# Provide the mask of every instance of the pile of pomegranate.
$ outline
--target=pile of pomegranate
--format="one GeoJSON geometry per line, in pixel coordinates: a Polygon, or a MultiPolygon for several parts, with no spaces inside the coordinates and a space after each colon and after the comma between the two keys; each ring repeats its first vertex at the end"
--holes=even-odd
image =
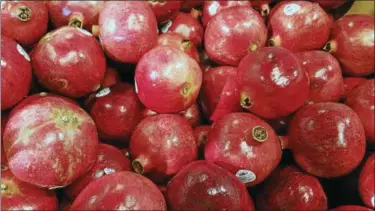
{"type": "Polygon", "coordinates": [[[350,8],[352,2],[345,0],[314,0],[296,1],[264,0],[220,1],[186,0],[177,1],[152,0],[148,1],[1,1],[1,210],[368,210],[375,209],[374,172],[375,137],[374,132],[374,16],[369,14],[337,15],[337,11],[345,7],[350,8]]]}

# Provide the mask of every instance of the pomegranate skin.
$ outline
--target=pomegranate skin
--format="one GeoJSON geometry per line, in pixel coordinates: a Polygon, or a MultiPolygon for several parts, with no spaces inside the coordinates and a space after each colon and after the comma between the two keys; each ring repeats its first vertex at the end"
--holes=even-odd
{"type": "Polygon", "coordinates": [[[3,136],[6,124],[7,124],[9,117],[9,113],[1,113],[1,135],[0,133],[1,137],[1,164],[7,164],[7,160],[6,155],[4,149],[3,140],[3,136]]]}
{"type": "Polygon", "coordinates": [[[266,181],[262,191],[257,196],[257,204],[260,210],[316,210],[327,210],[327,197],[318,179],[310,175],[301,172],[293,166],[289,166],[283,169],[275,171],[266,181]]]}
{"type": "Polygon", "coordinates": [[[165,200],[162,194],[156,185],[154,184],[148,179],[140,175],[127,171],[123,171],[104,176],[89,184],[78,196],[71,206],[71,210],[167,210],[165,200]],[[94,197],[97,200],[93,200],[94,197]]]}
{"type": "Polygon", "coordinates": [[[102,46],[107,56],[114,60],[125,63],[137,63],[142,56],[144,54],[154,47],[157,43],[158,30],[157,27],[157,22],[152,10],[146,2],[140,1],[107,1],[104,8],[100,13],[99,18],[99,35],[102,46]]]}
{"type": "Polygon", "coordinates": [[[374,181],[375,175],[374,173],[375,157],[373,153],[367,160],[361,171],[359,179],[359,191],[361,198],[363,202],[366,206],[374,209],[375,207],[375,193],[374,186],[375,182],[374,181]]]}
{"type": "Polygon", "coordinates": [[[152,9],[156,17],[158,23],[162,23],[171,19],[178,15],[179,11],[181,7],[182,3],[181,1],[161,1],[155,0],[157,1],[147,1],[147,2],[152,9]]]}
{"type": "Polygon", "coordinates": [[[352,210],[359,211],[371,211],[371,209],[369,208],[357,205],[343,205],[341,206],[340,206],[330,210],[331,211],[354,211],[352,210]]]}
{"type": "Polygon", "coordinates": [[[295,54],[300,61],[302,69],[306,71],[309,77],[310,83],[310,89],[308,103],[327,102],[337,102],[341,97],[343,93],[344,88],[343,79],[340,66],[337,60],[333,56],[326,52],[322,51],[308,51],[306,52],[302,52],[295,54]]]}
{"type": "Polygon", "coordinates": [[[247,6],[251,7],[251,2],[247,0],[245,1],[238,1],[230,0],[226,1],[222,0],[216,0],[212,1],[205,1],[203,5],[202,14],[202,23],[204,27],[206,27],[208,23],[212,18],[213,16],[217,14],[224,9],[237,6],[247,6]]]}
{"type": "Polygon", "coordinates": [[[310,0],[313,2],[317,3],[324,9],[330,11],[328,10],[332,10],[342,5],[346,2],[348,1],[346,0],[310,0]]]}
{"type": "Polygon", "coordinates": [[[48,24],[48,9],[43,1],[4,1],[1,5],[1,34],[9,37],[13,39],[18,43],[25,47],[30,47],[34,44],[46,33],[48,24]]]}
{"type": "Polygon", "coordinates": [[[132,85],[125,83],[120,83],[109,88],[105,88],[97,92],[91,106],[90,113],[91,116],[95,122],[99,135],[103,139],[110,141],[119,141],[127,144],[133,132],[138,123],[141,121],[141,114],[143,107],[136,94],[132,85]]]}
{"type": "Polygon", "coordinates": [[[268,119],[274,119],[287,116],[295,111],[305,103],[308,98],[309,92],[309,81],[307,73],[303,70],[298,60],[293,53],[286,49],[278,47],[266,47],[255,52],[249,53],[241,62],[238,67],[237,83],[240,94],[240,101],[242,107],[261,117],[268,119]],[[287,99],[294,99],[292,100],[285,100],[287,99]]]}
{"type": "Polygon", "coordinates": [[[375,94],[374,79],[366,81],[349,93],[346,100],[345,104],[352,108],[356,112],[360,119],[364,128],[367,141],[369,143],[375,144],[375,127],[374,123],[375,119],[374,115],[374,107],[375,99],[374,101],[375,94]]]}
{"type": "Polygon", "coordinates": [[[89,172],[76,180],[70,185],[65,189],[65,192],[71,200],[74,200],[85,187],[89,184],[102,176],[110,174],[121,171],[130,171],[131,169],[130,160],[118,149],[112,146],[105,144],[99,144],[99,150],[96,162],[89,172]]]}
{"type": "Polygon", "coordinates": [[[253,202],[244,185],[233,175],[224,169],[212,163],[205,161],[196,161],[184,167],[168,184],[167,187],[166,199],[171,210],[255,210],[253,202]]]}
{"type": "Polygon", "coordinates": [[[2,198],[1,202],[2,210],[57,210],[57,199],[54,191],[40,189],[30,184],[21,181],[14,176],[7,166],[2,164],[1,167],[1,194],[2,198]]]}
{"type": "Polygon", "coordinates": [[[241,59],[249,53],[249,52],[257,50],[265,45],[267,32],[265,24],[262,18],[257,11],[253,10],[251,7],[233,7],[221,11],[211,19],[206,28],[204,42],[206,52],[211,59],[219,64],[226,65],[237,66],[241,59]]]}
{"type": "Polygon", "coordinates": [[[106,72],[104,78],[104,80],[102,82],[102,86],[103,88],[108,87],[110,87],[118,83],[120,83],[121,80],[119,75],[115,69],[111,67],[107,67],[106,72]]]}
{"type": "Polygon", "coordinates": [[[365,82],[366,80],[366,78],[358,77],[344,77],[343,80],[344,86],[344,90],[342,98],[343,99],[345,100],[349,93],[361,84],[365,82]]]}
{"type": "Polygon", "coordinates": [[[336,21],[331,32],[331,39],[324,48],[335,56],[340,62],[342,66],[343,73],[349,76],[366,76],[374,73],[374,21],[373,16],[367,15],[347,15],[336,21]]]}
{"type": "Polygon", "coordinates": [[[70,26],[64,26],[45,35],[39,42],[35,48],[31,59],[34,72],[42,85],[51,90],[73,98],[81,97],[99,89],[105,74],[106,66],[105,58],[99,44],[93,36],[88,31],[70,26]]]}
{"type": "Polygon", "coordinates": [[[316,3],[305,1],[283,1],[276,6],[275,10],[269,18],[269,28],[271,31],[271,38],[268,43],[273,46],[277,46],[286,48],[294,52],[299,52],[304,51],[321,49],[327,41],[328,41],[332,24],[332,20],[326,12],[316,3]]]}
{"type": "Polygon", "coordinates": [[[199,66],[196,61],[186,54],[178,49],[166,46],[159,46],[146,53],[141,59],[137,65],[135,73],[135,79],[136,91],[141,102],[148,108],[158,113],[177,113],[190,107],[197,99],[202,82],[202,73],[199,66]]]}
{"type": "Polygon", "coordinates": [[[167,46],[174,47],[186,53],[199,63],[199,55],[196,46],[190,41],[186,39],[180,34],[172,32],[167,32],[169,33],[161,34],[158,38],[158,46],[167,46]]]}
{"type": "Polygon", "coordinates": [[[97,154],[98,139],[95,124],[87,113],[69,100],[51,94],[43,96],[32,96],[26,99],[17,107],[12,111],[5,129],[3,139],[4,149],[8,159],[9,168],[17,178],[25,182],[38,186],[52,189],[66,186],[79,177],[86,173],[95,162],[97,154]]]}
{"type": "Polygon", "coordinates": [[[231,113],[216,121],[209,134],[207,142],[205,146],[205,160],[216,164],[236,175],[242,182],[248,186],[253,186],[263,181],[277,166],[281,159],[281,145],[273,129],[265,122],[252,114],[246,113],[231,113]],[[244,177],[240,172],[244,172],[244,177]]]}
{"type": "Polygon", "coordinates": [[[295,160],[298,165],[307,172],[315,176],[327,178],[337,177],[345,175],[349,173],[356,167],[357,167],[364,156],[366,143],[364,130],[358,115],[351,109],[347,106],[342,104],[328,102],[326,103],[318,103],[306,106],[302,108],[295,114],[290,123],[288,132],[289,140],[289,147],[293,154],[295,160]]]}
{"type": "Polygon", "coordinates": [[[134,159],[132,162],[133,169],[138,173],[147,175],[154,181],[161,182],[179,172],[184,166],[197,159],[197,145],[194,136],[193,130],[186,119],[178,115],[168,114],[160,114],[145,118],[136,128],[131,138],[130,145],[130,153],[134,159]],[[170,147],[172,143],[174,147],[170,147]]]}
{"type": "Polygon", "coordinates": [[[13,40],[7,37],[2,35],[1,38],[1,111],[5,110],[14,106],[26,96],[30,90],[32,78],[32,70],[29,57],[22,47],[13,40]]]}

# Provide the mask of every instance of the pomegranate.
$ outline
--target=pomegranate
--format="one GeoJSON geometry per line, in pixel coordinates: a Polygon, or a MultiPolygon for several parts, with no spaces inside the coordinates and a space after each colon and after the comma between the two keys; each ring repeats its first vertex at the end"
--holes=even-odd
{"type": "Polygon", "coordinates": [[[329,10],[337,9],[336,8],[342,5],[346,2],[348,1],[346,0],[312,0],[310,1],[318,3],[323,9],[330,11],[329,10]]]}
{"type": "Polygon", "coordinates": [[[202,15],[203,15],[202,19],[202,23],[204,27],[206,27],[208,23],[212,18],[214,15],[218,14],[221,10],[226,9],[231,7],[240,6],[251,6],[251,2],[249,0],[243,1],[227,0],[229,1],[223,0],[216,0],[212,1],[205,1],[203,5],[202,15]]]}
{"type": "Polygon", "coordinates": [[[268,16],[270,12],[270,8],[269,4],[270,0],[250,0],[252,4],[253,7],[260,12],[261,16],[264,16],[262,17],[268,16]]]}
{"type": "Polygon", "coordinates": [[[341,206],[340,206],[330,210],[331,211],[354,211],[352,210],[361,211],[371,211],[371,209],[369,208],[357,205],[343,205],[341,206]]]}
{"type": "Polygon", "coordinates": [[[129,141],[133,131],[141,119],[142,105],[139,100],[132,85],[125,83],[119,83],[109,88],[105,88],[96,93],[91,105],[90,114],[95,122],[100,138],[110,141],[118,141],[126,143],[129,141]]]}
{"type": "Polygon", "coordinates": [[[165,46],[174,47],[183,51],[193,58],[195,60],[198,62],[199,62],[199,55],[197,50],[194,44],[190,41],[186,39],[180,34],[172,32],[167,32],[169,33],[162,34],[159,36],[158,41],[158,46],[165,46]]]}
{"type": "Polygon", "coordinates": [[[344,86],[344,90],[342,98],[343,99],[345,100],[349,93],[361,84],[365,82],[366,80],[366,78],[358,77],[344,77],[343,80],[344,86]]]}
{"type": "Polygon", "coordinates": [[[197,145],[195,140],[193,131],[187,120],[178,115],[168,114],[161,114],[145,118],[136,128],[131,138],[130,145],[130,153],[134,159],[132,163],[134,171],[140,174],[145,174],[157,182],[161,182],[177,173],[182,168],[189,163],[197,159],[197,145]]]}
{"type": "Polygon", "coordinates": [[[7,124],[5,128],[3,139],[4,149],[8,159],[9,167],[13,174],[19,179],[25,182],[41,187],[47,187],[51,189],[63,187],[71,183],[72,181],[86,173],[94,163],[97,155],[98,138],[94,121],[90,117],[87,113],[69,100],[51,94],[42,96],[32,96],[26,99],[17,107],[11,113],[7,124]]]}
{"type": "Polygon", "coordinates": [[[195,8],[201,6],[204,2],[204,0],[182,0],[182,2],[181,9],[185,11],[189,11],[193,8],[195,8]]]}
{"type": "Polygon", "coordinates": [[[149,0],[147,2],[152,9],[156,17],[158,23],[162,23],[169,20],[173,18],[178,14],[181,7],[182,3],[181,1],[174,1],[154,0],[149,0]]]}
{"type": "Polygon", "coordinates": [[[367,15],[347,15],[336,21],[332,28],[331,39],[324,48],[326,50],[333,54],[340,62],[345,74],[351,76],[365,76],[374,73],[374,21],[373,16],[367,15]]]}
{"type": "Polygon", "coordinates": [[[30,47],[37,42],[46,33],[48,24],[48,9],[43,1],[3,1],[1,4],[1,34],[7,36],[13,39],[18,43],[25,47],[30,47]]]}
{"type": "Polygon", "coordinates": [[[204,152],[205,144],[207,143],[208,135],[211,130],[211,126],[209,125],[201,125],[203,126],[199,126],[194,129],[194,136],[197,144],[198,150],[198,157],[200,158],[204,158],[204,152]]]}
{"type": "Polygon", "coordinates": [[[148,108],[158,113],[176,113],[184,110],[188,108],[196,101],[202,81],[202,73],[196,61],[186,54],[178,49],[166,46],[159,46],[146,53],[141,59],[137,65],[135,73],[135,79],[136,91],[141,102],[148,108]]]}
{"type": "Polygon", "coordinates": [[[231,113],[216,121],[209,134],[207,142],[205,146],[205,160],[212,162],[224,168],[237,176],[242,182],[248,186],[253,186],[263,181],[277,166],[281,159],[281,146],[278,138],[272,128],[265,122],[252,114],[246,113],[231,113]]]}
{"type": "Polygon", "coordinates": [[[361,172],[359,179],[359,192],[363,202],[366,206],[373,208],[375,208],[375,197],[374,184],[375,172],[374,174],[375,157],[373,153],[366,161],[365,164],[362,169],[361,172]]]}
{"type": "Polygon", "coordinates": [[[98,25],[99,14],[105,5],[105,1],[74,1],[68,0],[70,1],[49,1],[45,4],[47,4],[50,17],[52,23],[55,27],[59,27],[67,25],[73,26],[86,29],[86,30],[91,31],[93,25],[98,25]]]}
{"type": "Polygon", "coordinates": [[[269,28],[272,35],[268,43],[272,46],[277,46],[286,48],[294,52],[313,50],[322,48],[329,38],[332,20],[328,14],[316,3],[305,1],[283,1],[273,10],[275,10],[269,18],[269,28]]]}
{"type": "Polygon", "coordinates": [[[305,103],[308,98],[309,92],[309,80],[306,72],[302,69],[298,59],[294,55],[293,53],[286,49],[278,47],[266,47],[255,52],[249,53],[241,62],[238,67],[237,83],[240,94],[240,102],[242,107],[261,117],[269,119],[274,119],[287,116],[295,111],[305,103]]]}
{"type": "Polygon", "coordinates": [[[206,28],[205,35],[205,49],[209,57],[214,61],[220,64],[225,65],[237,66],[243,57],[246,56],[248,52],[254,51],[264,46],[266,41],[266,35],[267,33],[265,24],[261,16],[254,10],[250,7],[231,7],[220,12],[211,19],[206,28]]]}
{"type": "Polygon", "coordinates": [[[291,121],[288,134],[289,138],[289,146],[298,165],[307,172],[313,175],[327,178],[343,176],[351,172],[354,168],[358,166],[364,155],[366,144],[364,129],[358,116],[354,111],[347,106],[342,104],[328,102],[326,103],[318,103],[306,106],[300,109],[294,116],[291,121]]]}
{"type": "Polygon", "coordinates": [[[9,113],[1,113],[1,164],[7,164],[7,160],[6,155],[4,149],[3,140],[3,136],[5,128],[6,125],[9,118],[9,113]]]}
{"type": "Polygon", "coordinates": [[[110,87],[120,82],[121,81],[120,77],[115,68],[109,67],[107,67],[106,72],[104,78],[104,80],[102,82],[102,87],[110,87]]]}
{"type": "Polygon", "coordinates": [[[340,66],[337,60],[333,56],[326,52],[322,51],[308,51],[295,54],[300,61],[302,67],[307,73],[309,77],[310,81],[310,90],[309,94],[308,103],[325,102],[337,102],[341,97],[343,93],[344,86],[343,79],[340,66]]]}
{"type": "Polygon", "coordinates": [[[374,79],[366,81],[360,85],[355,89],[348,94],[347,98],[345,103],[355,111],[358,115],[361,121],[365,131],[366,138],[369,143],[375,144],[375,129],[374,120],[375,122],[374,113],[374,101],[375,94],[374,79]]]}
{"type": "Polygon", "coordinates": [[[146,178],[140,175],[128,171],[124,171],[104,176],[92,182],[80,193],[71,206],[71,210],[167,210],[165,201],[162,194],[156,185],[146,178]]]}
{"type": "Polygon", "coordinates": [[[15,177],[5,164],[1,164],[1,194],[2,198],[1,202],[2,210],[57,210],[57,199],[54,191],[40,189],[30,184],[21,181],[15,177]]]}
{"type": "Polygon", "coordinates": [[[29,57],[22,47],[13,40],[5,36],[1,36],[1,110],[5,110],[14,106],[25,97],[28,93],[30,89],[32,77],[32,71],[29,57]]]}
{"type": "Polygon", "coordinates": [[[266,180],[263,189],[259,195],[257,195],[257,204],[260,209],[265,210],[327,210],[327,197],[318,179],[310,175],[301,172],[293,166],[286,166],[288,167],[276,171],[266,180]]]}
{"type": "Polygon", "coordinates": [[[99,144],[99,150],[96,162],[89,172],[76,180],[69,186],[65,189],[65,193],[69,196],[70,199],[74,200],[85,187],[92,182],[101,177],[105,175],[110,174],[121,171],[131,170],[130,160],[118,149],[112,146],[105,144],[99,144]]]}
{"type": "Polygon", "coordinates": [[[212,163],[205,161],[195,161],[185,167],[168,183],[166,197],[170,210],[255,210],[253,202],[244,185],[233,175],[224,169],[212,163]]]}
{"type": "Polygon", "coordinates": [[[106,54],[112,59],[120,62],[129,63],[137,63],[141,57],[141,56],[154,47],[157,43],[157,38],[158,34],[157,23],[154,13],[145,1],[107,1],[104,8],[100,13],[99,18],[99,34],[100,40],[106,54]]]}
{"type": "Polygon", "coordinates": [[[75,98],[83,96],[99,89],[105,74],[106,67],[106,63],[104,55],[100,46],[94,37],[88,32],[82,29],[69,26],[65,26],[46,34],[39,42],[32,55],[32,67],[41,84],[51,90],[67,96],[75,98]]]}

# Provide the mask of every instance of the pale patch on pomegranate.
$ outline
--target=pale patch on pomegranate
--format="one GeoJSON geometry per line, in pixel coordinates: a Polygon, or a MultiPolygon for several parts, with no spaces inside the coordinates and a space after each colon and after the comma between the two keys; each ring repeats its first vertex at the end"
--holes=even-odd
{"type": "Polygon", "coordinates": [[[6,61],[2,59],[1,60],[1,67],[6,67],[7,65],[6,61]]]}
{"type": "Polygon", "coordinates": [[[108,18],[108,20],[107,18],[104,24],[104,29],[105,33],[114,34],[112,33],[116,32],[116,28],[117,28],[116,24],[116,20],[112,18],[108,18]]]}
{"type": "Polygon", "coordinates": [[[178,26],[175,31],[176,32],[181,34],[185,37],[189,37],[189,36],[191,32],[191,31],[190,27],[185,24],[182,24],[178,26]]]}
{"type": "Polygon", "coordinates": [[[132,30],[139,31],[142,29],[142,23],[144,20],[144,16],[142,15],[137,16],[133,14],[129,15],[129,16],[127,20],[128,26],[127,24],[128,29],[132,30]]]}
{"type": "Polygon", "coordinates": [[[55,60],[57,56],[56,51],[53,45],[52,45],[48,43],[45,47],[48,53],[49,58],[54,61],[55,60]]]}
{"type": "Polygon", "coordinates": [[[365,30],[367,31],[363,31],[360,35],[359,34],[360,40],[363,44],[363,45],[368,46],[374,46],[374,31],[372,30],[365,30]]]}
{"type": "Polygon", "coordinates": [[[78,53],[75,51],[71,51],[68,53],[63,57],[62,57],[59,59],[60,65],[64,66],[68,64],[74,63],[75,64],[79,62],[78,53]]]}
{"type": "Polygon", "coordinates": [[[216,14],[219,6],[219,2],[217,1],[216,1],[208,7],[208,11],[210,15],[212,15],[216,14]]]}

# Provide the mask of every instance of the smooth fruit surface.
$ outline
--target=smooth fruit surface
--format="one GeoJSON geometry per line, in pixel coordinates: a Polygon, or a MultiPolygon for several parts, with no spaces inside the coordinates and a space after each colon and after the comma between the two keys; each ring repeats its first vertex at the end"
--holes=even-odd
{"type": "Polygon", "coordinates": [[[374,209],[375,207],[375,187],[374,189],[375,181],[375,172],[374,174],[375,157],[373,153],[367,160],[361,171],[361,173],[359,179],[359,192],[362,200],[365,205],[374,209]]]}

